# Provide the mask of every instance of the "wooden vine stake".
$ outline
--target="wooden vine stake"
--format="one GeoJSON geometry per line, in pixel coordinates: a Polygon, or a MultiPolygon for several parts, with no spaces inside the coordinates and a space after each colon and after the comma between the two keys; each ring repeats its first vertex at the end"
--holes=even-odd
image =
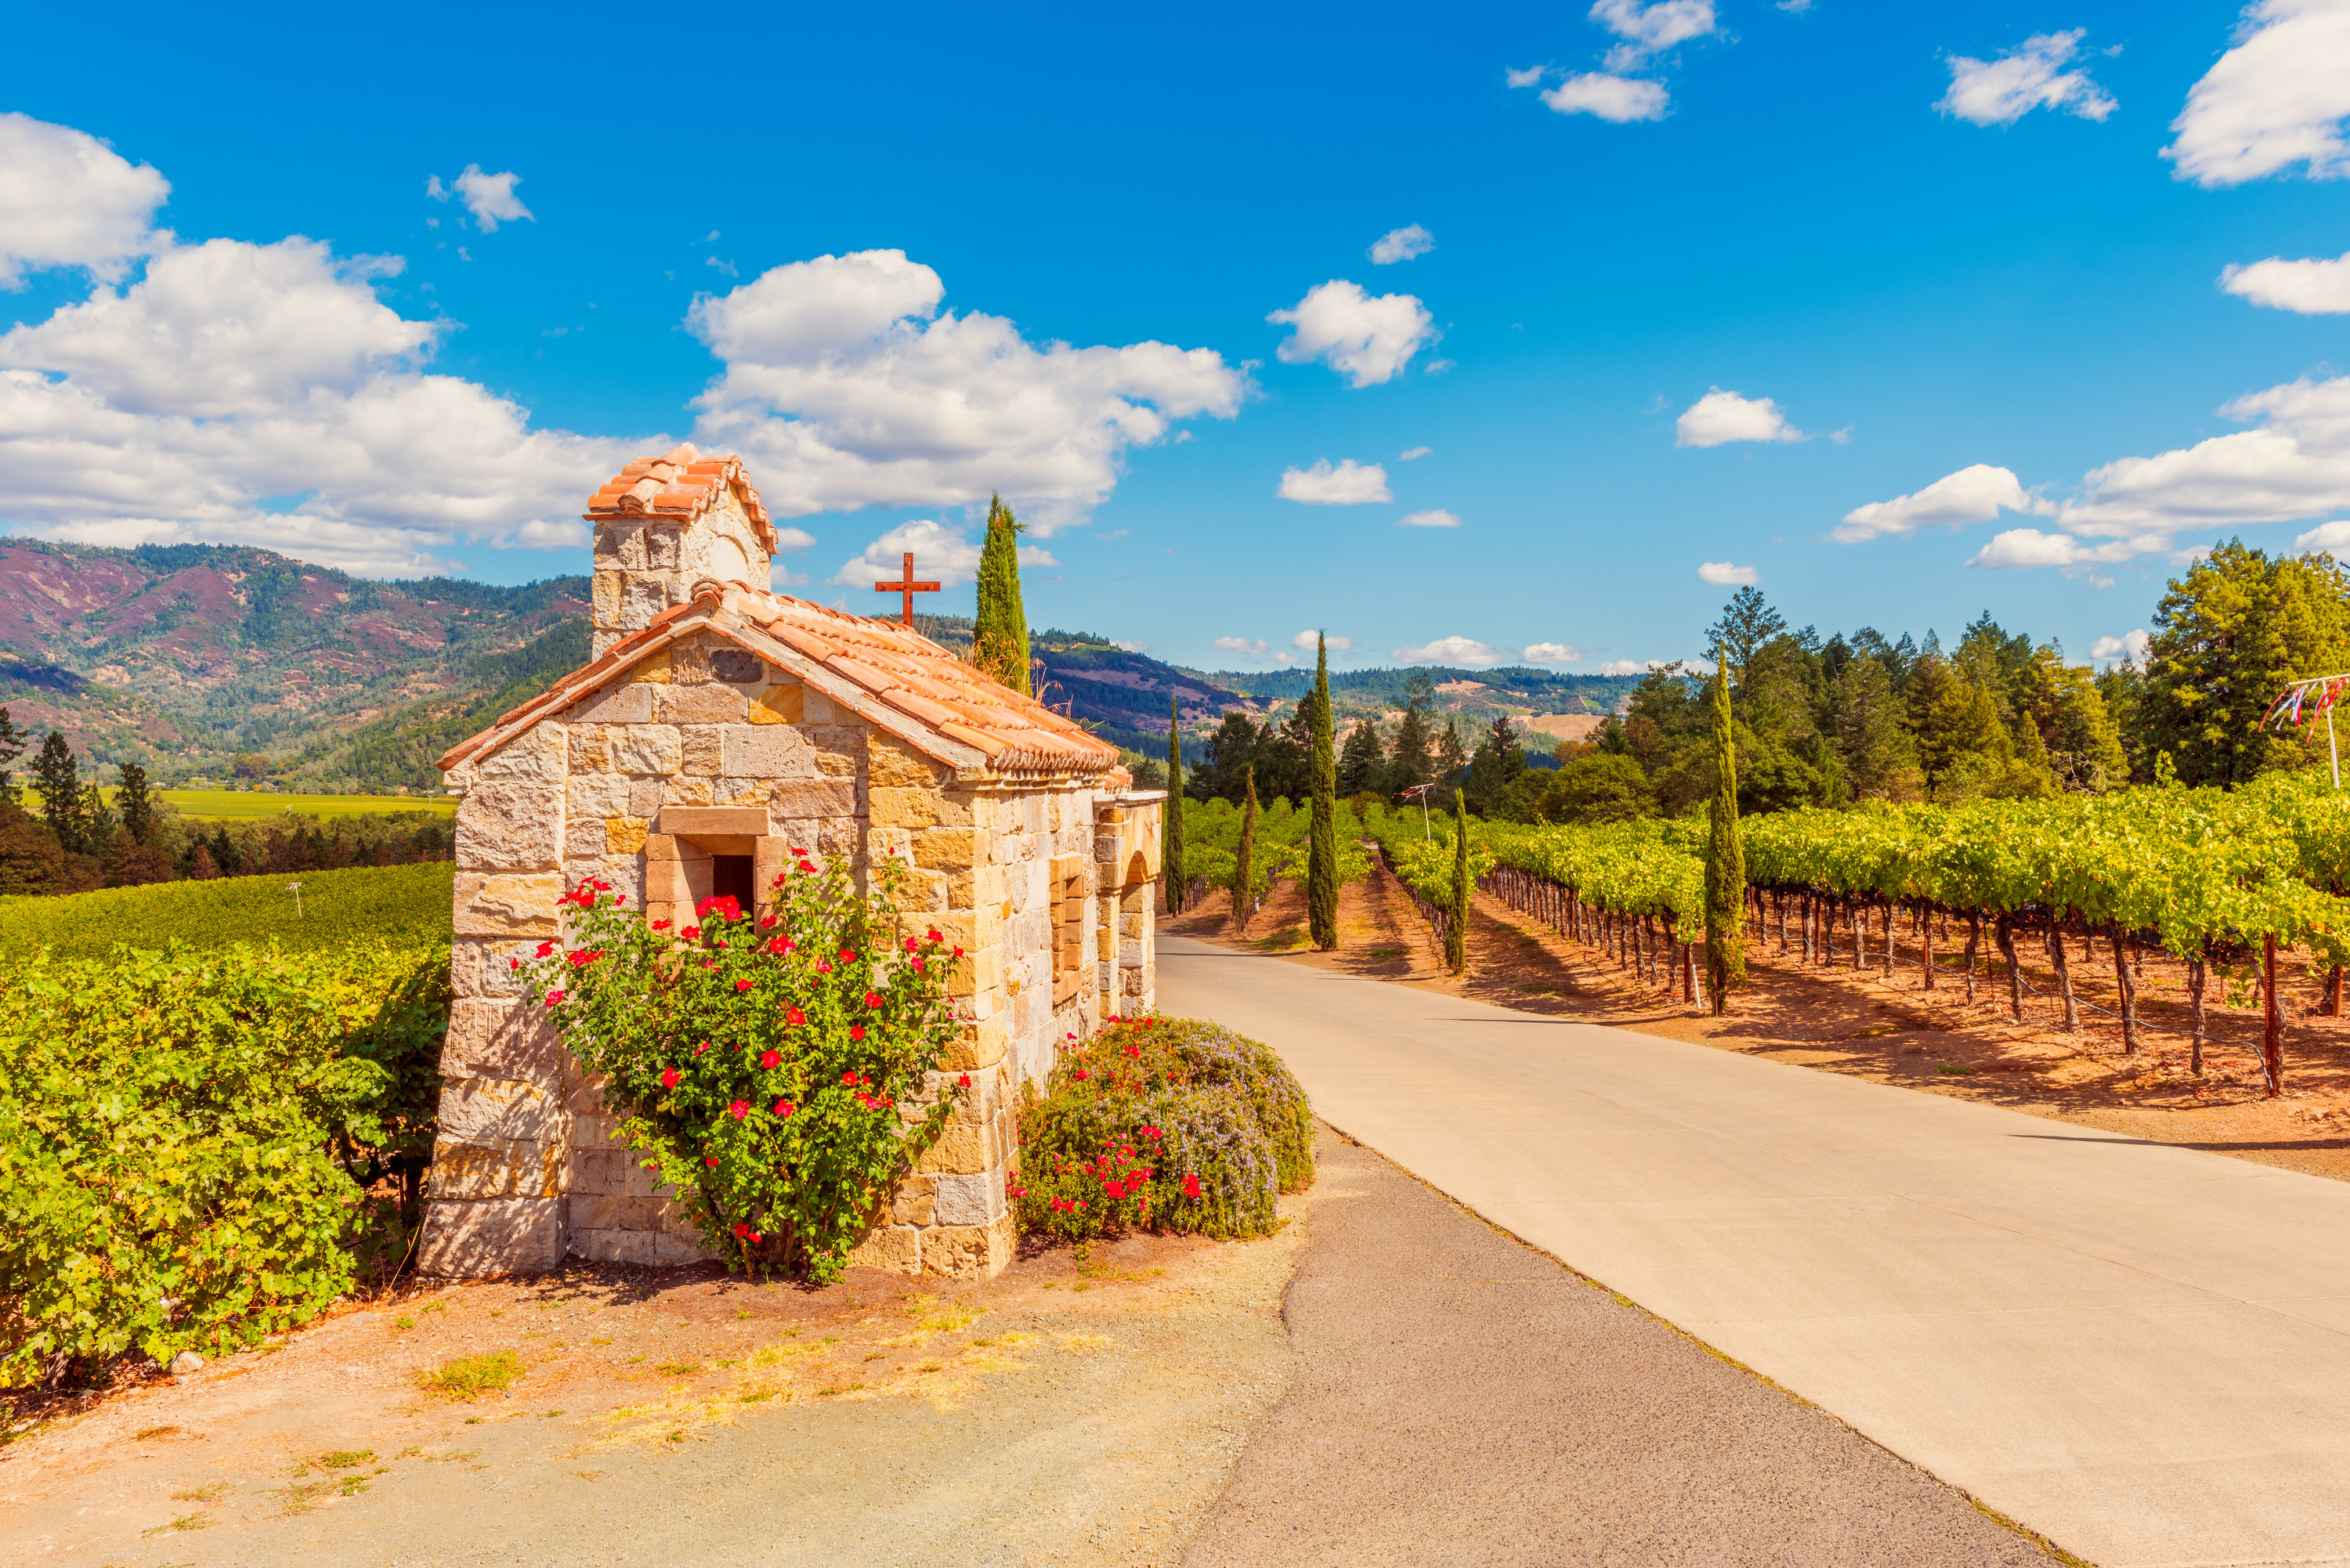
{"type": "Polygon", "coordinates": [[[2282,1066],[2282,1024],[2277,982],[2276,944],[2273,932],[2263,936],[2263,1041],[2262,1053],[2265,1097],[2275,1098],[2281,1096],[2282,1066]]]}

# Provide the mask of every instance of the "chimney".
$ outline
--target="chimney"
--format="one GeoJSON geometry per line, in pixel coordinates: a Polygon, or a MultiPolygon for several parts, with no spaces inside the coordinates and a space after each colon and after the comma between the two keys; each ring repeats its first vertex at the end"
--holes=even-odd
{"type": "Polygon", "coordinates": [[[637,459],[595,493],[583,517],[594,527],[593,652],[597,657],[672,606],[687,603],[694,582],[707,579],[768,590],[771,562],[777,540],[768,514],[736,455],[702,457],[690,443],[658,457],[637,459]]]}

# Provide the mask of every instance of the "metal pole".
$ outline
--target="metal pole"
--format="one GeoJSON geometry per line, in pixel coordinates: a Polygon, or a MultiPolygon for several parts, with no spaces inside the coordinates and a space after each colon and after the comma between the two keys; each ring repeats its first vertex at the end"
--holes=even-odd
{"type": "Polygon", "coordinates": [[[2339,756],[2332,708],[2328,707],[2325,713],[2329,738],[2329,752],[2332,763],[2333,784],[2337,792],[2341,787],[2339,756]]]}

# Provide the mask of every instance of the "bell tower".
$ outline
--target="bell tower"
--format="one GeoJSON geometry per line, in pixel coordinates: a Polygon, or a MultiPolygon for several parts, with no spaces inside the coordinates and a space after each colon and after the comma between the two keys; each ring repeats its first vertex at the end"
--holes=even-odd
{"type": "Polygon", "coordinates": [[[583,517],[594,527],[593,652],[596,657],[671,606],[687,603],[694,582],[708,579],[767,590],[777,537],[766,510],[735,455],[703,457],[689,443],[659,456],[636,460],[595,493],[583,517]]]}

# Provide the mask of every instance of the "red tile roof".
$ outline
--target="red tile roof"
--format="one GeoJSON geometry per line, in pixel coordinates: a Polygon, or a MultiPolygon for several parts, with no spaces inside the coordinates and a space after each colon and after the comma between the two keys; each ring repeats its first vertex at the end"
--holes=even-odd
{"type": "Polygon", "coordinates": [[[1000,684],[944,649],[898,622],[860,617],[743,585],[697,583],[693,602],[672,607],[586,666],[441,757],[443,772],[483,759],[515,736],[615,680],[638,662],[692,632],[709,631],[762,657],[855,714],[968,776],[1078,774],[1108,779],[1118,771],[1118,751],[1069,719],[1000,684]]]}
{"type": "Polygon", "coordinates": [[[703,457],[688,442],[660,456],[635,460],[593,494],[584,516],[590,524],[611,518],[639,517],[689,524],[696,520],[732,486],[770,554],[779,545],[768,512],[746,477],[741,459],[733,455],[703,457]]]}

